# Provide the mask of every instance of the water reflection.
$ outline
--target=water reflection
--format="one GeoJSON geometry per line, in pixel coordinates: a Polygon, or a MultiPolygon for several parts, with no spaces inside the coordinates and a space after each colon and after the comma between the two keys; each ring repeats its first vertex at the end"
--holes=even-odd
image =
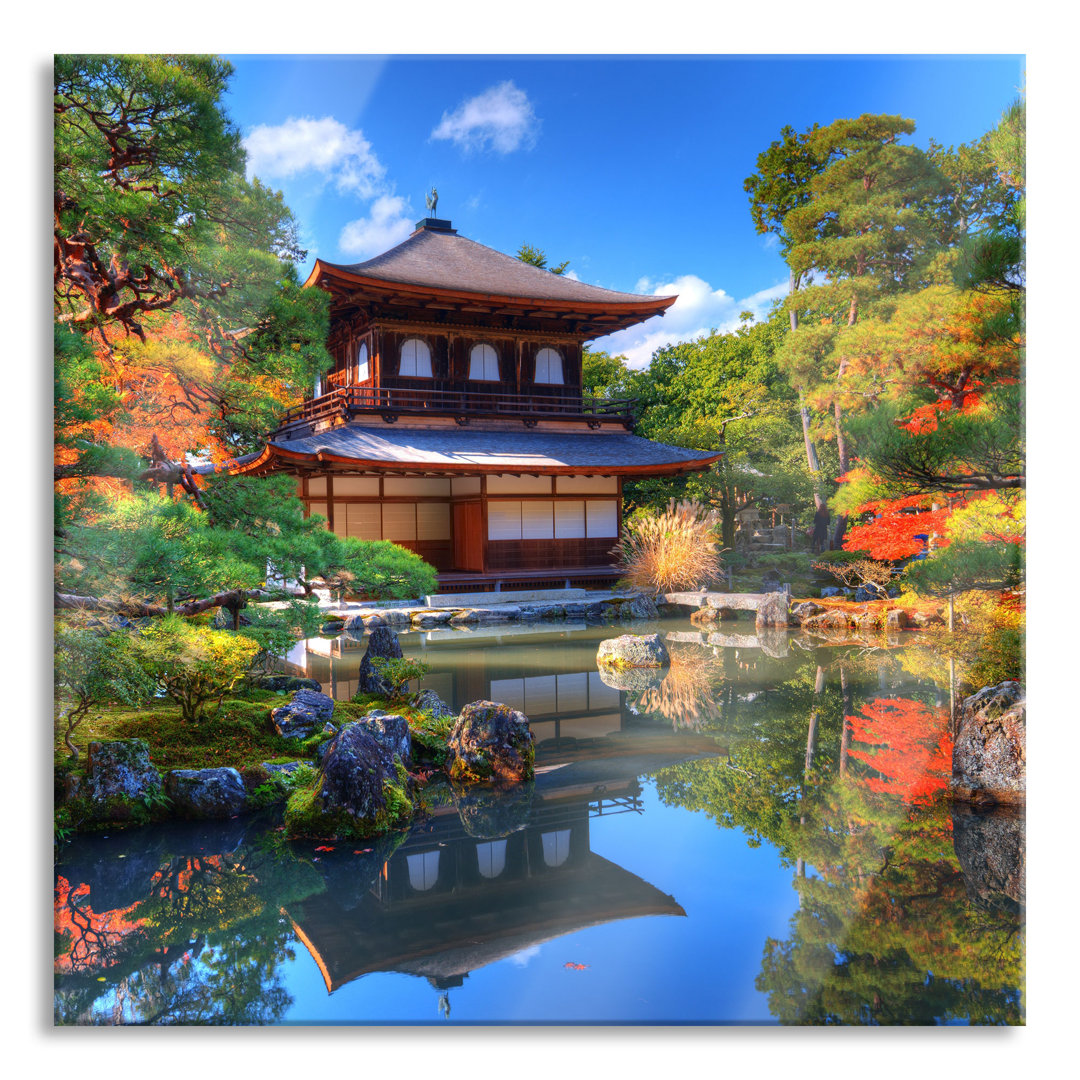
{"type": "MultiPolygon", "coordinates": [[[[320,997],[398,978],[440,997],[441,1016],[471,1004],[474,1019],[507,1019],[506,985],[523,988],[552,975],[500,960],[533,955],[547,941],[574,934],[575,950],[615,935],[625,969],[606,972],[608,1001],[634,976],[643,987],[671,978],[661,1013],[617,1013],[614,1018],[731,1019],[702,1009],[747,897],[752,908],[782,912],[777,922],[749,937],[751,971],[724,970],[731,999],[757,1001],[756,1019],[790,1023],[1023,1022],[1024,826],[1022,812],[974,813],[944,799],[950,764],[947,682],[935,681],[933,658],[910,650],[810,644],[796,635],[712,633],[671,620],[660,625],[673,657],[671,671],[605,679],[594,665],[598,642],[619,629],[579,625],[402,634],[403,649],[432,665],[426,682],[455,708],[482,697],[503,700],[527,712],[538,739],[536,780],[504,790],[439,786],[428,790],[428,816],[409,832],[368,845],[284,845],[273,821],[249,819],[81,838],[64,849],[56,877],[56,1018],[59,1023],[271,1023],[321,1012],[297,966],[321,973],[320,997]],[[732,857],[729,840],[740,835],[759,876],[743,889],[701,888],[704,873],[732,857]]],[[[349,635],[307,644],[292,660],[341,699],[352,695],[365,640],[349,635]]],[[[432,1018],[413,1002],[391,1018],[416,1022],[432,1018]]]]}

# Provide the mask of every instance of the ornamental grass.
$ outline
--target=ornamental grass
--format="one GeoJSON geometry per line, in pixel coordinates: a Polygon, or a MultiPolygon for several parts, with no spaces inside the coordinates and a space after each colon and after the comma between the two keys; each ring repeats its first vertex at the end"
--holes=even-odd
{"type": "Polygon", "coordinates": [[[641,513],[626,521],[618,547],[613,551],[619,558],[624,577],[633,587],[658,593],[710,587],[720,579],[722,564],[715,537],[719,515],[693,500],[677,501],[670,499],[667,510],[660,513],[641,513]]]}

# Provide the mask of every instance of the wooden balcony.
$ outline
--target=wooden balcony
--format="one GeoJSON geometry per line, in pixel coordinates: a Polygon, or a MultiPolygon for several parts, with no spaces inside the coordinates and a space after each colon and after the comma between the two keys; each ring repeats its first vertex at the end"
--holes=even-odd
{"type": "Polygon", "coordinates": [[[422,387],[385,387],[351,386],[335,389],[288,411],[273,434],[329,421],[347,422],[357,417],[378,416],[390,424],[400,416],[451,416],[460,424],[467,424],[470,419],[520,419],[528,426],[539,419],[580,420],[595,428],[605,422],[620,423],[630,431],[636,418],[637,399],[604,399],[583,395],[576,388],[565,387],[561,394],[523,394],[434,387],[430,385],[422,387]]]}

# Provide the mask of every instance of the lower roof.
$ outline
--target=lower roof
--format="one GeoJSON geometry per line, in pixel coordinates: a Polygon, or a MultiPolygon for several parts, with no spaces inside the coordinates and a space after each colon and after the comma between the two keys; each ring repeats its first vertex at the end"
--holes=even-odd
{"type": "Polygon", "coordinates": [[[392,472],[426,470],[461,474],[482,472],[555,474],[578,473],[613,475],[669,475],[702,469],[718,461],[722,454],[667,445],[624,432],[498,431],[483,430],[368,427],[358,423],[350,423],[305,437],[272,439],[261,453],[241,460],[234,471],[255,474],[321,464],[329,467],[392,472]]]}

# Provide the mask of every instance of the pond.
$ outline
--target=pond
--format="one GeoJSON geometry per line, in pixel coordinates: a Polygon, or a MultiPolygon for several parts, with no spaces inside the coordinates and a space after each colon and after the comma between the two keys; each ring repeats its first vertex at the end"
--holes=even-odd
{"type": "MultiPolygon", "coordinates": [[[[507,1024],[550,1023],[1015,1024],[1024,1022],[1024,827],[1022,815],[965,811],[945,801],[950,759],[947,674],[912,633],[891,647],[831,646],[781,631],[757,638],[750,623],[723,623],[710,634],[680,618],[631,628],[666,635],[674,664],[661,681],[605,681],[594,666],[598,642],[626,629],[570,623],[401,634],[403,650],[431,665],[425,682],[455,708],[482,697],[507,702],[528,714],[537,742],[537,780],[498,797],[481,792],[433,806],[408,834],[376,843],[284,843],[274,813],[223,822],[134,829],[78,838],[61,849],[56,868],[55,1020],[63,1024],[507,1024]]],[[[289,658],[341,700],[355,693],[363,636],[304,642],[289,658]]]]}

